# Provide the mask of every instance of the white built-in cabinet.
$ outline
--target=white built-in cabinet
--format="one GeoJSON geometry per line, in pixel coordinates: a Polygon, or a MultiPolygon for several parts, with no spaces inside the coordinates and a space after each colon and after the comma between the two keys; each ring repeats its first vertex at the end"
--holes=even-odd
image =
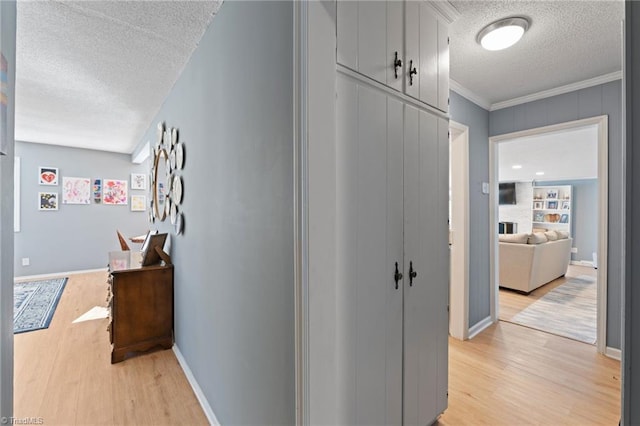
{"type": "Polygon", "coordinates": [[[406,94],[440,110],[447,112],[449,107],[449,40],[448,23],[429,2],[390,0],[386,1],[337,1],[337,59],[338,63],[389,87],[406,94]]]}
{"type": "Polygon", "coordinates": [[[448,44],[447,24],[427,1],[337,1],[336,167],[336,363],[338,382],[336,393],[338,423],[345,425],[425,425],[432,424],[447,407],[448,371],[448,305],[449,283],[448,208],[448,44]]]}
{"type": "Polygon", "coordinates": [[[448,121],[410,105],[350,77],[339,74],[337,86],[337,298],[337,354],[339,385],[337,391],[340,424],[351,425],[428,425],[447,407],[448,335],[448,121]]]}

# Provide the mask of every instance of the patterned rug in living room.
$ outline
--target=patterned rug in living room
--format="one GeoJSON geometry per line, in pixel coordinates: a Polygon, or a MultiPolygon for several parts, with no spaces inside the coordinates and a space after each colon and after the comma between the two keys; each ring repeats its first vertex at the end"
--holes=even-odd
{"type": "Polygon", "coordinates": [[[595,344],[596,338],[597,292],[596,278],[584,275],[570,279],[564,284],[550,291],[539,299],[517,314],[509,321],[521,325],[591,344],[595,344]]]}
{"type": "Polygon", "coordinates": [[[58,278],[45,280],[25,282],[18,282],[14,283],[14,334],[48,328],[66,284],[68,278],[58,278]]]}

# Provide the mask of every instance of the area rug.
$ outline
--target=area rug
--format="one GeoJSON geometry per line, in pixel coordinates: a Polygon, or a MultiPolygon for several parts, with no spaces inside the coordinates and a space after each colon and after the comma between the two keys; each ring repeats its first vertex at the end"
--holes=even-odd
{"type": "Polygon", "coordinates": [[[18,282],[14,284],[14,334],[47,328],[49,325],[66,284],[68,278],[59,278],[38,281],[24,282],[18,282]]]}
{"type": "Polygon", "coordinates": [[[510,322],[591,344],[595,344],[596,338],[597,290],[596,279],[585,275],[569,279],[568,282],[552,290],[513,317],[510,322]]]}

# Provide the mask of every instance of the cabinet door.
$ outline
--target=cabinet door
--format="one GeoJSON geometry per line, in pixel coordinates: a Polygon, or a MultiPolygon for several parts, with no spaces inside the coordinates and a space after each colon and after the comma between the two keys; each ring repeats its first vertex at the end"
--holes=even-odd
{"type": "Polygon", "coordinates": [[[358,71],[363,74],[383,84],[386,84],[388,63],[386,48],[386,10],[387,6],[385,1],[368,0],[357,2],[358,6],[358,71]]]}
{"type": "Polygon", "coordinates": [[[391,0],[386,2],[387,12],[386,39],[386,45],[387,77],[386,84],[396,90],[403,91],[402,81],[403,83],[403,66],[395,67],[395,62],[396,56],[403,64],[403,40],[404,32],[403,21],[404,5],[403,1],[391,0]]]}
{"type": "Polygon", "coordinates": [[[419,85],[420,79],[418,75],[421,71],[420,64],[419,48],[420,32],[420,1],[414,0],[407,0],[405,3],[405,49],[403,69],[404,69],[404,92],[408,95],[418,99],[420,94],[419,85]],[[417,74],[410,74],[414,67],[417,74]]]}
{"type": "Polygon", "coordinates": [[[402,389],[402,282],[396,289],[393,277],[396,261],[402,269],[402,228],[403,224],[402,183],[402,104],[387,98],[382,92],[358,85],[346,77],[338,76],[337,93],[337,260],[337,359],[340,382],[336,391],[339,408],[337,415],[340,424],[401,424],[402,389]]]}
{"type": "Polygon", "coordinates": [[[437,107],[438,102],[438,21],[435,12],[428,3],[420,2],[419,21],[419,61],[420,65],[418,74],[419,78],[419,99],[428,104],[437,107]]]}
{"type": "Polygon", "coordinates": [[[358,29],[358,2],[349,0],[338,0],[336,5],[337,9],[336,13],[337,25],[337,62],[347,67],[357,71],[358,29]]]}
{"type": "Polygon", "coordinates": [[[404,163],[405,213],[404,244],[405,248],[404,339],[404,379],[403,424],[408,425],[418,425],[431,424],[442,411],[442,403],[446,401],[447,350],[448,258],[447,222],[448,188],[448,146],[439,136],[439,128],[443,127],[438,118],[407,105],[405,109],[405,159],[404,163]],[[417,275],[411,280],[409,275],[412,269],[417,275]]]}
{"type": "Polygon", "coordinates": [[[449,36],[449,25],[441,19],[438,19],[438,100],[437,107],[443,111],[448,112],[449,108],[449,36]]]}

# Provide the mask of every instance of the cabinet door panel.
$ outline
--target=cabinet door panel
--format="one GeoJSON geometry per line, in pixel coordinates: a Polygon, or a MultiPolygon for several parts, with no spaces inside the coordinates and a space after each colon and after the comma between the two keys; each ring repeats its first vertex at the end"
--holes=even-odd
{"type": "Polygon", "coordinates": [[[420,3],[419,42],[420,69],[418,74],[420,83],[419,97],[423,102],[436,107],[438,106],[438,32],[437,19],[435,13],[431,7],[425,3],[420,3]]]}
{"type": "Polygon", "coordinates": [[[336,14],[337,24],[337,62],[357,71],[358,29],[358,1],[340,0],[337,3],[337,10],[336,14]]]}
{"type": "Polygon", "coordinates": [[[402,324],[403,320],[403,283],[399,282],[396,290],[393,278],[395,271],[395,261],[402,269],[403,261],[403,209],[403,163],[404,159],[403,148],[403,104],[388,97],[387,116],[387,257],[385,278],[387,282],[387,364],[386,368],[387,384],[387,409],[385,425],[397,425],[401,423],[402,415],[402,388],[403,372],[402,368],[403,338],[402,324]]]}
{"type": "Polygon", "coordinates": [[[449,304],[450,252],[448,242],[449,168],[449,121],[439,117],[438,122],[438,193],[436,198],[438,206],[437,221],[435,232],[434,249],[438,268],[433,277],[435,282],[434,307],[436,314],[437,336],[434,341],[436,346],[437,356],[436,415],[444,411],[448,404],[447,392],[448,388],[448,354],[449,304]]]}
{"type": "Polygon", "coordinates": [[[441,372],[437,342],[442,341],[442,334],[447,335],[447,327],[439,323],[439,313],[446,310],[446,297],[448,278],[448,262],[443,263],[443,249],[448,249],[446,220],[439,197],[442,191],[447,191],[448,186],[439,188],[448,182],[441,177],[447,170],[440,167],[441,158],[449,152],[441,153],[438,138],[438,119],[430,114],[406,106],[405,119],[405,246],[405,270],[408,275],[411,263],[417,274],[412,285],[405,279],[404,314],[405,353],[404,358],[404,425],[431,424],[440,413],[437,408],[438,388],[438,378],[440,374],[447,374],[446,366],[441,372]],[[444,218],[444,224],[439,223],[444,218]]]}
{"type": "Polygon", "coordinates": [[[440,19],[438,19],[438,103],[437,107],[447,113],[449,109],[449,30],[448,24],[440,19]]]}
{"type": "Polygon", "coordinates": [[[401,423],[402,373],[402,287],[396,291],[389,263],[390,257],[402,263],[402,105],[388,99],[382,92],[353,84],[347,78],[339,77],[337,99],[337,183],[337,243],[337,357],[339,376],[337,395],[339,403],[338,419],[345,424],[397,424],[401,423]]]}
{"type": "Polygon", "coordinates": [[[383,84],[386,84],[386,71],[387,67],[386,52],[386,2],[382,1],[358,1],[358,71],[363,74],[383,84]]]}
{"type": "Polygon", "coordinates": [[[403,61],[403,15],[404,7],[403,2],[395,0],[389,0],[387,3],[387,31],[386,35],[387,39],[386,47],[387,75],[387,85],[399,91],[402,91],[403,71],[403,66],[397,67],[397,78],[394,64],[396,53],[399,60],[403,61]]]}
{"type": "Polygon", "coordinates": [[[403,68],[404,68],[404,92],[408,95],[419,99],[419,79],[418,74],[414,74],[411,85],[410,72],[411,68],[416,68],[417,72],[420,73],[419,54],[419,40],[420,2],[415,0],[407,0],[405,3],[405,52],[403,68]]]}

